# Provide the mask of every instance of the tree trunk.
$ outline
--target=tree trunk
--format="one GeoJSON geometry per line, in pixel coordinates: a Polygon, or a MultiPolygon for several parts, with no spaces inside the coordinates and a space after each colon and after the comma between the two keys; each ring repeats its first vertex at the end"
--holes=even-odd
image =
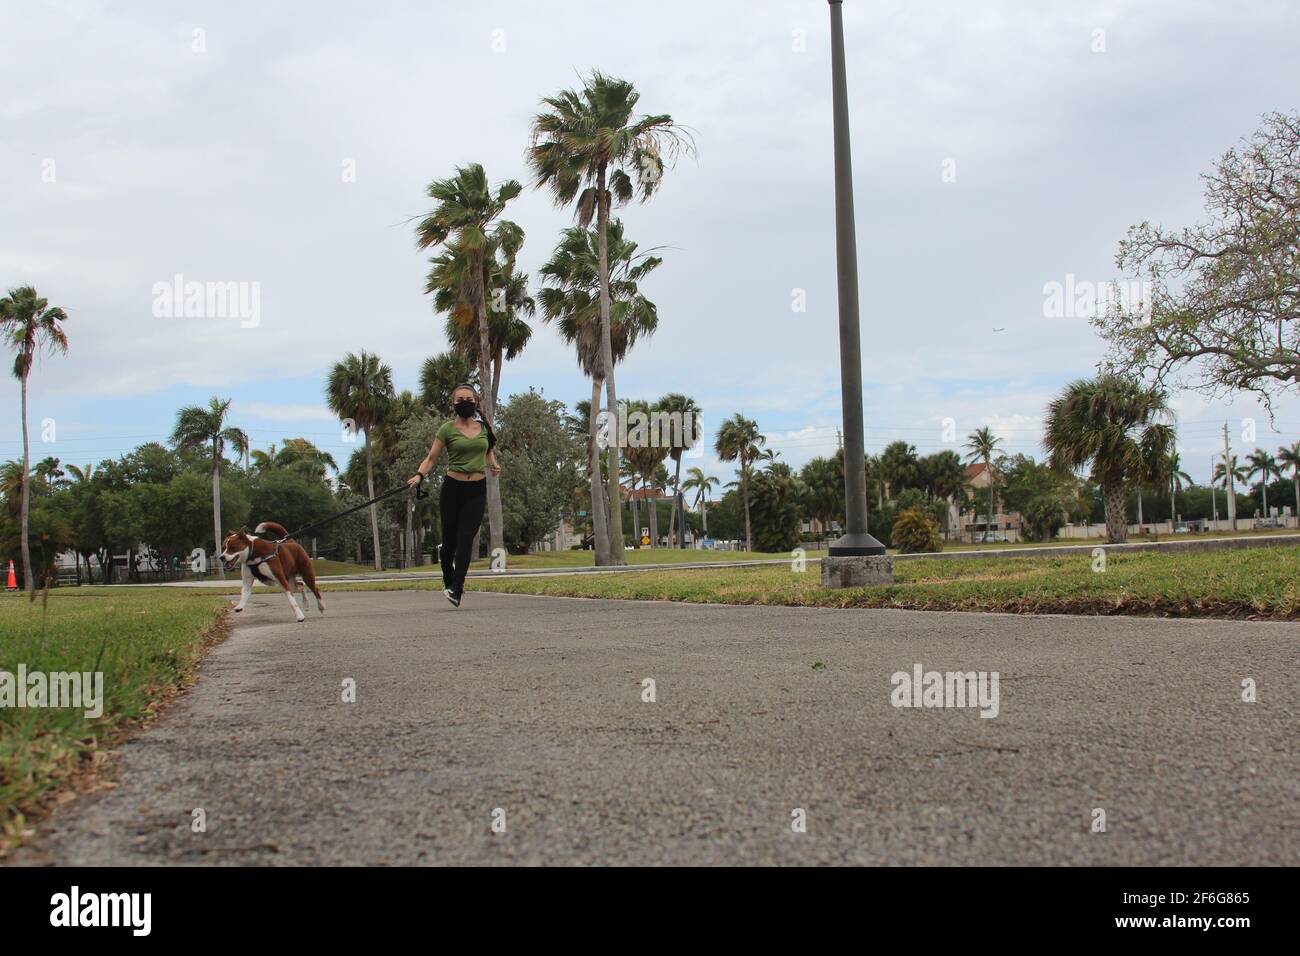
{"type": "Polygon", "coordinates": [[[600,450],[597,441],[599,406],[602,381],[598,376],[592,376],[592,398],[589,417],[589,447],[590,451],[589,462],[592,509],[595,564],[601,567],[610,564],[610,542],[608,528],[608,514],[604,500],[603,483],[600,465],[600,450]]]}
{"type": "Polygon", "coordinates": [[[1137,495],[1137,523],[1140,525],[1144,525],[1142,490],[1139,488],[1137,495]]]}
{"type": "Polygon", "coordinates": [[[994,484],[990,458],[985,456],[986,474],[989,480],[989,512],[987,517],[985,542],[990,541],[990,534],[993,530],[994,494],[994,484]]]}
{"type": "Polygon", "coordinates": [[[504,551],[503,522],[503,510],[500,486],[500,478],[489,473],[484,480],[487,482],[487,509],[489,524],[489,532],[491,547],[495,552],[498,548],[504,551]]]}
{"type": "Polygon", "coordinates": [[[20,523],[21,553],[25,588],[29,594],[34,593],[35,587],[35,576],[31,568],[29,541],[29,526],[30,488],[29,476],[30,464],[29,439],[27,421],[27,375],[25,373],[21,379],[22,411],[23,461],[21,481],[20,523]]]}
{"type": "Polygon", "coordinates": [[[1116,481],[1109,483],[1104,482],[1102,487],[1105,511],[1105,521],[1109,544],[1121,544],[1126,542],[1127,536],[1127,523],[1125,511],[1125,497],[1124,488],[1121,482],[1116,481]]]}
{"type": "MultiPolygon", "coordinates": [[[[480,389],[483,400],[483,415],[489,421],[493,420],[495,413],[495,402],[498,386],[491,371],[490,363],[491,355],[487,308],[488,290],[483,278],[484,266],[483,253],[479,251],[475,273],[478,277],[479,291],[477,307],[478,346],[478,361],[480,376],[480,389]]],[[[504,548],[502,521],[502,505],[498,478],[489,473],[485,476],[490,545],[492,549],[504,548]]]]}
{"type": "Polygon", "coordinates": [[[753,551],[750,515],[750,505],[748,491],[748,473],[746,465],[742,458],[741,477],[742,493],[745,517],[745,525],[746,543],[747,551],[751,552],[753,551]]]}
{"type": "MultiPolygon", "coordinates": [[[[607,239],[608,201],[606,186],[606,168],[603,163],[598,170],[598,243],[600,288],[599,307],[601,330],[601,363],[604,374],[609,414],[617,416],[618,412],[612,346],[607,239]]],[[[608,499],[610,520],[609,535],[609,564],[622,565],[626,563],[623,547],[619,453],[618,444],[616,440],[609,447],[608,499]]]]}
{"type": "Polygon", "coordinates": [[[405,552],[405,566],[409,568],[415,565],[414,511],[415,507],[414,500],[408,500],[406,511],[405,552]]]}
{"type": "Polygon", "coordinates": [[[700,503],[701,507],[701,511],[703,531],[705,537],[708,537],[707,520],[707,507],[708,501],[706,496],[702,496],[700,503]]]}
{"type": "Polygon", "coordinates": [[[674,505],[676,511],[677,523],[678,549],[686,548],[685,537],[685,527],[684,504],[681,489],[680,471],[681,467],[681,459],[680,454],[676,461],[674,485],[675,492],[674,505]]]}
{"type": "Polygon", "coordinates": [[[493,386],[492,406],[494,410],[499,404],[500,383],[501,383],[503,359],[503,352],[499,349],[493,356],[493,386]]]}
{"type": "MultiPolygon", "coordinates": [[[[374,550],[373,561],[375,571],[383,571],[381,546],[378,525],[378,516],[377,505],[372,503],[369,508],[372,532],[372,541],[374,550]]],[[[371,444],[369,438],[369,427],[365,432],[365,447],[367,474],[368,498],[375,498],[373,478],[373,458],[371,444]]]]}
{"type": "Polygon", "coordinates": [[[629,500],[633,523],[633,533],[639,545],[640,537],[640,519],[637,492],[638,481],[634,474],[631,479],[631,494],[629,500]]]}
{"type": "Polygon", "coordinates": [[[220,454],[219,439],[214,439],[213,446],[213,463],[212,470],[213,502],[214,558],[215,569],[219,579],[224,580],[224,565],[220,557],[223,545],[223,537],[221,533],[221,501],[219,468],[220,454]]]}
{"type": "Polygon", "coordinates": [[[657,494],[658,492],[651,481],[650,488],[652,494],[648,501],[649,508],[651,548],[658,548],[659,539],[657,517],[658,505],[657,494]]]}

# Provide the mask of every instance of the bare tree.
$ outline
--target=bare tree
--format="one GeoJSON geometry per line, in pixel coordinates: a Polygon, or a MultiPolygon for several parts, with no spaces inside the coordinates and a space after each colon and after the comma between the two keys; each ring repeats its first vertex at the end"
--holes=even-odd
{"type": "Polygon", "coordinates": [[[1183,370],[1190,373],[1184,383],[1210,396],[1242,389],[1258,393],[1271,410],[1271,398],[1281,392],[1300,390],[1300,196],[1300,114],[1271,113],[1251,139],[1226,152],[1205,179],[1206,222],[1176,231],[1145,222],[1131,228],[1115,259],[1122,273],[1143,280],[1142,301],[1113,302],[1095,322],[1111,346],[1109,361],[1116,371],[1143,374],[1161,386],[1183,370]]]}

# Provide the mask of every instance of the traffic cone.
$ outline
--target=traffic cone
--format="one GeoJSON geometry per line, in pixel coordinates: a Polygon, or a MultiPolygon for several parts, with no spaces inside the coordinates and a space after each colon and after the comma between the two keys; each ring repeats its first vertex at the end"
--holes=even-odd
{"type": "Polygon", "coordinates": [[[17,583],[13,559],[10,559],[6,585],[6,591],[17,591],[17,583]]]}

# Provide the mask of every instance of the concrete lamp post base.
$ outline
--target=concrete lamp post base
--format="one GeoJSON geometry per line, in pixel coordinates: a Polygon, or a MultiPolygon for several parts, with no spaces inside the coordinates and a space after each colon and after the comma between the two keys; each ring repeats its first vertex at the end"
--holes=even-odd
{"type": "Polygon", "coordinates": [[[826,588],[856,588],[876,585],[891,584],[895,582],[892,557],[884,555],[857,555],[853,556],[830,556],[823,558],[821,562],[822,586],[826,588]]]}

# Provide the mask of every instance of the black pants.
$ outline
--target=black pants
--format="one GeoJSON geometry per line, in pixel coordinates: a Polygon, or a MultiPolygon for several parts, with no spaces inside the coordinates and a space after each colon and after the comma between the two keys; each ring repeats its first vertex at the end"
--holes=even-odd
{"type": "Polygon", "coordinates": [[[444,475],[440,496],[440,507],[442,538],[440,558],[445,586],[458,596],[462,595],[464,583],[470,562],[473,541],[480,528],[486,504],[486,480],[464,481],[444,475]]]}

